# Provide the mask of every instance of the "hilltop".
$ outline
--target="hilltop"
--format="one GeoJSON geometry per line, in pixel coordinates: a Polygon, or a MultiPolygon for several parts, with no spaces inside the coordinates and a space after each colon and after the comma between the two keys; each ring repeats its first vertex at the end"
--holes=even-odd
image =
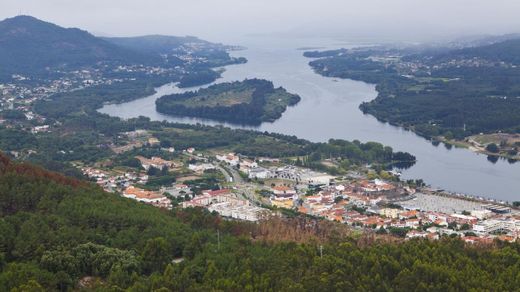
{"type": "Polygon", "coordinates": [[[0,68],[2,74],[31,74],[44,72],[51,68],[58,68],[67,69],[90,65],[100,62],[110,62],[126,64],[147,63],[159,63],[161,58],[129,50],[118,46],[77,28],[65,28],[28,16],[18,16],[0,21],[0,68]]]}
{"type": "Polygon", "coordinates": [[[185,66],[184,72],[193,84],[202,84],[213,81],[220,75],[209,68],[245,62],[245,58],[231,58],[227,52],[228,47],[191,37],[159,36],[160,35],[120,38],[100,38],[78,28],[66,28],[28,16],[18,16],[0,21],[0,80],[9,81],[16,75],[21,75],[22,79],[38,77],[45,79],[53,79],[70,71],[91,68],[120,77],[128,77],[128,74],[119,74],[116,69],[120,66],[126,67],[131,66],[144,68],[148,71],[160,68],[172,71],[176,66],[185,66]]]}

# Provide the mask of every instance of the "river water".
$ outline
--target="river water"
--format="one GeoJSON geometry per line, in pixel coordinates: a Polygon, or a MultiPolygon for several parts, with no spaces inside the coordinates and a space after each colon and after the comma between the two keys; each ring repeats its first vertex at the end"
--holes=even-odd
{"type": "Polygon", "coordinates": [[[170,116],[155,112],[155,100],[162,95],[185,91],[170,84],[158,88],[156,94],[129,102],[104,106],[100,112],[126,119],[139,116],[146,116],[154,120],[165,120],[184,123],[201,123],[211,125],[223,125],[235,128],[245,128],[293,135],[313,141],[326,141],[331,138],[366,141],[376,141],[392,147],[395,150],[410,152],[417,157],[417,162],[413,167],[402,171],[402,178],[421,178],[433,186],[454,192],[468,194],[507,201],[520,200],[520,163],[511,164],[501,158],[495,163],[488,162],[485,155],[477,154],[465,149],[448,149],[442,144],[437,146],[407,130],[377,121],[373,116],[363,114],[358,107],[361,102],[370,100],[376,97],[377,93],[374,85],[356,81],[322,77],[314,73],[308,64],[310,60],[304,57],[302,47],[331,48],[355,46],[355,44],[338,42],[326,39],[277,39],[257,37],[249,37],[233,43],[249,48],[245,50],[233,52],[234,56],[245,56],[248,60],[247,64],[227,66],[222,78],[216,83],[254,78],[263,78],[273,81],[275,86],[282,86],[290,92],[300,95],[302,99],[296,106],[288,108],[281,118],[273,123],[264,123],[257,127],[247,127],[202,119],[170,116]]]}

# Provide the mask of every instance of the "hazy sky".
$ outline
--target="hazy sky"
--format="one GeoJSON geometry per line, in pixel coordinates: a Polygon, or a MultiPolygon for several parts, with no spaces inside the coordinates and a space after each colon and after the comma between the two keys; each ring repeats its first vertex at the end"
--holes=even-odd
{"type": "Polygon", "coordinates": [[[12,17],[20,13],[30,15],[68,27],[78,27],[94,33],[114,36],[152,34],[195,35],[215,41],[236,39],[245,34],[278,33],[289,35],[358,37],[413,40],[455,36],[463,34],[499,34],[520,32],[520,0],[312,0],[145,0],[0,0],[0,18],[12,17]]]}

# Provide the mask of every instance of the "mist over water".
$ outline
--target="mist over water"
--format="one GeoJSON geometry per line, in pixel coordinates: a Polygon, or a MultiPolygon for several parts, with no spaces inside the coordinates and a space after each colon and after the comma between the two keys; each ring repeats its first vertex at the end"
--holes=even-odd
{"type": "Polygon", "coordinates": [[[314,73],[307,63],[311,60],[303,57],[301,47],[316,47],[329,48],[357,46],[359,44],[340,41],[336,39],[252,37],[244,38],[238,45],[246,46],[248,50],[233,52],[237,56],[245,56],[248,60],[248,64],[228,66],[219,82],[242,80],[246,78],[263,78],[273,81],[275,86],[282,86],[292,93],[299,94],[302,98],[300,103],[288,109],[281,118],[273,123],[264,123],[258,127],[247,127],[194,118],[177,117],[160,114],[155,111],[155,99],[162,95],[184,91],[171,85],[162,86],[155,95],[119,105],[108,105],[99,111],[124,118],[147,116],[154,120],[164,120],[186,123],[202,123],[210,125],[221,125],[294,135],[313,141],[326,141],[330,138],[380,142],[397,150],[410,152],[416,156],[419,161],[413,167],[403,172],[403,178],[421,178],[431,185],[452,191],[510,201],[520,200],[520,163],[511,164],[501,159],[494,163],[489,162],[484,155],[476,154],[465,149],[448,149],[441,144],[437,146],[407,130],[379,122],[372,116],[363,114],[358,107],[361,102],[370,100],[376,97],[375,86],[357,81],[326,78],[314,73]]]}
{"type": "Polygon", "coordinates": [[[520,25],[518,14],[520,10],[520,0],[447,0],[425,1],[401,0],[260,0],[255,1],[233,0],[155,0],[151,1],[133,0],[1,0],[0,5],[0,18],[12,17],[18,14],[28,14],[67,27],[78,27],[100,35],[111,36],[132,36],[148,34],[193,35],[217,42],[227,42],[251,34],[276,35],[286,37],[339,37],[350,40],[401,41],[423,41],[457,37],[463,35],[490,34],[503,34],[517,32],[520,25]]]}

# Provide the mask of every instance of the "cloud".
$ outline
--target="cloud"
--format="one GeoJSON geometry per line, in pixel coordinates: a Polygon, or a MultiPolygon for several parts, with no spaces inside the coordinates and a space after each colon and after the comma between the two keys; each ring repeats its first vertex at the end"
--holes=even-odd
{"type": "Polygon", "coordinates": [[[115,35],[136,35],[156,33],[180,35],[196,35],[214,40],[225,39],[236,39],[245,34],[274,33],[315,36],[319,35],[350,36],[364,36],[376,38],[406,38],[417,39],[480,33],[497,34],[516,32],[520,24],[520,18],[516,15],[520,8],[520,1],[514,0],[382,0],[243,0],[147,0],[2,0],[0,6],[0,18],[10,17],[20,13],[32,15],[65,26],[83,28],[93,32],[115,35]]]}

